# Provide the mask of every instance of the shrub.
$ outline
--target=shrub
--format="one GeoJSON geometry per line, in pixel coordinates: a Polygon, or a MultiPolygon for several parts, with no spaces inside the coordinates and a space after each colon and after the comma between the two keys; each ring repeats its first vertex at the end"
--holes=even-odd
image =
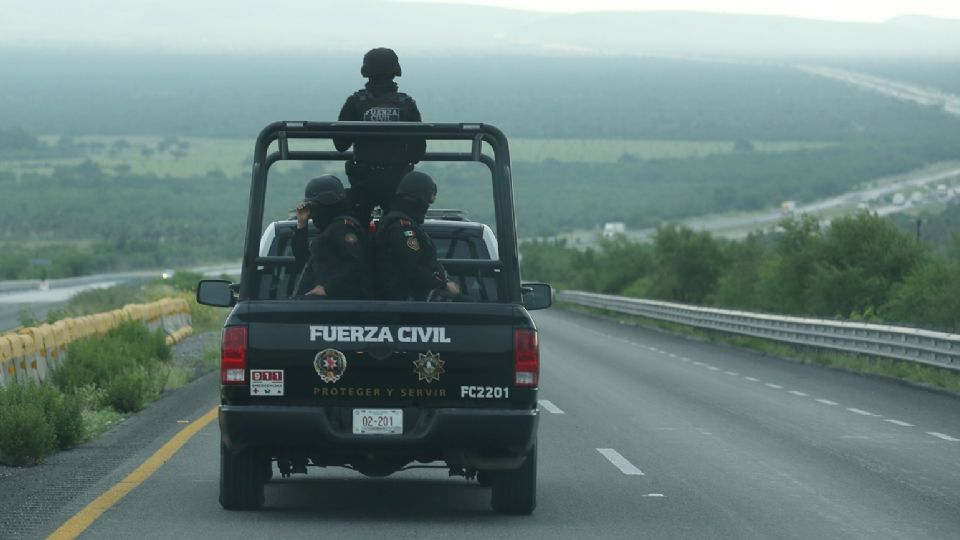
{"type": "Polygon", "coordinates": [[[150,331],[141,323],[129,320],[104,336],[82,340],[72,343],[68,349],[68,360],[54,373],[53,383],[64,392],[71,395],[98,396],[100,406],[109,406],[121,412],[136,412],[158,396],[165,386],[170,370],[163,364],[172,357],[161,331],[150,331]],[[100,388],[101,392],[92,392],[90,388],[100,388]]]}
{"type": "Polygon", "coordinates": [[[68,360],[54,373],[53,381],[56,386],[66,393],[73,393],[83,387],[92,385],[109,390],[112,380],[131,368],[141,367],[152,373],[161,363],[170,359],[170,348],[166,345],[162,331],[149,331],[141,322],[127,321],[103,337],[95,337],[74,342],[68,347],[68,360]]]}
{"type": "Polygon", "coordinates": [[[141,409],[159,394],[159,389],[155,381],[155,375],[145,368],[138,366],[123,371],[111,380],[105,390],[104,404],[112,407],[119,412],[135,412],[141,409]]]}
{"type": "Polygon", "coordinates": [[[0,460],[7,464],[14,465],[30,465],[39,463],[56,448],[56,434],[53,426],[46,417],[42,408],[32,404],[14,404],[0,408],[0,460]]]}
{"type": "Polygon", "coordinates": [[[80,403],[77,398],[63,395],[54,388],[49,386],[31,382],[25,385],[15,384],[0,390],[0,453],[5,462],[13,464],[28,464],[37,463],[54,450],[69,448],[81,440],[85,434],[80,403]]]}
{"type": "Polygon", "coordinates": [[[134,321],[127,321],[109,333],[107,337],[118,344],[119,348],[132,360],[141,365],[149,364],[151,360],[169,361],[171,354],[170,347],[166,345],[165,336],[162,331],[151,331],[141,323],[134,321]]]}
{"type": "Polygon", "coordinates": [[[47,398],[45,412],[52,423],[56,436],[58,449],[62,450],[72,447],[84,439],[86,432],[82,417],[82,408],[79,399],[75,396],[64,395],[53,388],[45,386],[47,398]]]}

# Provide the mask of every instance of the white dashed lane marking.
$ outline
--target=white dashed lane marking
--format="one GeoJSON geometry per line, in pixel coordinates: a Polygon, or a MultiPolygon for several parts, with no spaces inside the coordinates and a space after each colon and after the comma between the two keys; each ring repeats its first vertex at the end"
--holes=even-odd
{"type": "Polygon", "coordinates": [[[644,476],[643,472],[632,464],[618,452],[616,450],[608,448],[597,448],[597,451],[602,455],[616,467],[625,475],[637,475],[644,476]]]}
{"type": "MultiPolygon", "coordinates": [[[[636,475],[644,475],[641,471],[634,466],[614,449],[596,449],[625,474],[636,475]]],[[[644,347],[652,352],[665,354],[672,358],[677,358],[685,362],[691,362],[695,365],[715,371],[721,371],[721,369],[702,362],[697,361],[649,346],[645,346],[629,340],[619,339],[619,341],[635,346],[644,347]]],[[[549,400],[539,400],[540,406],[552,414],[566,414],[549,400]]],[[[938,432],[926,432],[927,435],[949,442],[960,442],[960,438],[938,432]]],[[[881,417],[881,415],[858,408],[846,408],[847,411],[866,417],[881,417]]],[[[903,427],[915,427],[915,425],[904,421],[890,418],[883,418],[884,422],[903,427]]],[[[835,406],[840,405],[837,402],[820,398],[814,398],[816,402],[824,405],[835,406]]],[[[800,397],[810,397],[806,393],[789,389],[788,393],[800,397]]],[[[783,389],[783,386],[771,383],[763,383],[768,387],[775,389],[783,389]]],[[[754,377],[744,376],[745,380],[758,383],[763,381],[754,377]]],[[[609,339],[617,339],[613,337],[594,330],[588,330],[609,339]]],[[[738,372],[730,371],[722,371],[728,376],[738,376],[738,372]]],[[[649,494],[648,497],[659,497],[663,494],[649,494]]]]}
{"type": "Polygon", "coordinates": [[[543,408],[549,412],[553,414],[565,414],[563,410],[558,407],[548,400],[538,400],[539,405],[543,408]]]}

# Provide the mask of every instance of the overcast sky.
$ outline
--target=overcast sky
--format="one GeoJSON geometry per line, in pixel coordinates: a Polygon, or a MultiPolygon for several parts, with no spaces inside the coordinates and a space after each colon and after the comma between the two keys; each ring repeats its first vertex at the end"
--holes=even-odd
{"type": "Polygon", "coordinates": [[[608,10],[629,10],[633,11],[654,10],[679,10],[782,15],[832,20],[869,21],[877,22],[886,20],[899,15],[916,14],[960,19],[960,0],[413,0],[418,1],[446,3],[477,4],[542,11],[574,12],[608,10]]]}

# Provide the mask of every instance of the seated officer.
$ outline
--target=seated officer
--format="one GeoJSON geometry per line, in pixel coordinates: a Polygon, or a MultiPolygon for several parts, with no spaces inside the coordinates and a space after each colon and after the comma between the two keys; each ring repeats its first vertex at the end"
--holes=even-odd
{"type": "Polygon", "coordinates": [[[429,300],[439,296],[455,297],[461,293],[457,284],[449,280],[446,271],[437,259],[435,245],[421,227],[427,210],[436,198],[438,188],[430,176],[414,170],[403,177],[392,201],[389,212],[380,222],[375,240],[375,256],[378,295],[390,300],[429,300]]]}
{"type": "Polygon", "coordinates": [[[296,208],[297,225],[292,242],[292,250],[301,270],[295,288],[295,296],[303,298],[355,299],[372,299],[372,278],[369,235],[367,231],[352,215],[352,203],[342,183],[336,176],[326,175],[308,181],[305,191],[305,198],[296,208]],[[307,219],[311,219],[321,234],[308,246],[307,219]]]}

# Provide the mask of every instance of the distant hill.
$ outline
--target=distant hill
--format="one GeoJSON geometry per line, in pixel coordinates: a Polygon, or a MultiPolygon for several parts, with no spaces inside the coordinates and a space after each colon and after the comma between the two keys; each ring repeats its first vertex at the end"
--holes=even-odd
{"type": "Polygon", "coordinates": [[[119,2],[115,0],[90,0],[61,4],[55,11],[44,7],[45,2],[22,3],[0,18],[0,47],[118,49],[130,52],[285,53],[354,52],[386,44],[410,54],[526,53],[628,54],[714,58],[769,58],[773,57],[834,58],[874,57],[960,59],[960,21],[916,16],[902,17],[882,23],[835,22],[784,17],[680,12],[608,12],[569,14],[548,14],[487,7],[364,0],[345,2],[329,0],[278,0],[267,3],[241,0],[119,2]]]}
{"type": "Polygon", "coordinates": [[[960,21],[916,16],[896,18],[883,23],[837,22],[774,16],[678,12],[617,13],[599,12],[556,16],[529,22],[506,35],[531,45],[544,44],[554,48],[621,54],[670,55],[737,58],[798,57],[806,58],[891,57],[924,57],[940,59],[960,59],[960,21]]]}

